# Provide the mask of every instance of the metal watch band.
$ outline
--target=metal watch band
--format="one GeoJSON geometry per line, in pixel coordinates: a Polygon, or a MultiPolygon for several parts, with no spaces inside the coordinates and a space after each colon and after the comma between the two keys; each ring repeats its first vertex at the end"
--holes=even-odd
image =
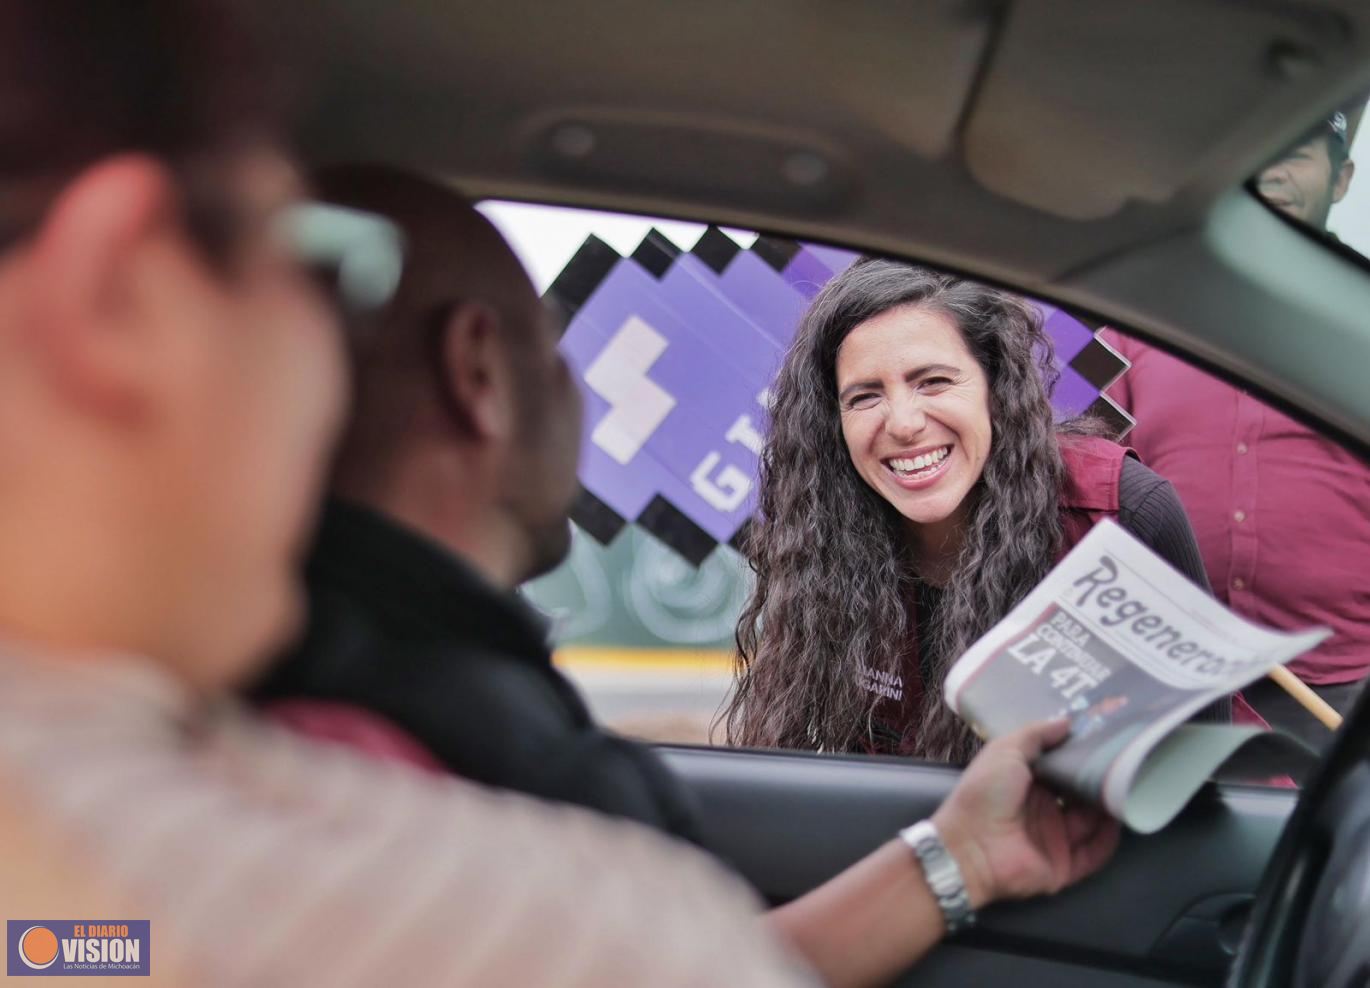
{"type": "Polygon", "coordinates": [[[943,915],[948,936],[974,924],[976,919],[959,866],[944,845],[934,824],[929,820],[923,820],[900,831],[899,836],[913,851],[919,860],[927,882],[935,897],[943,915]]]}

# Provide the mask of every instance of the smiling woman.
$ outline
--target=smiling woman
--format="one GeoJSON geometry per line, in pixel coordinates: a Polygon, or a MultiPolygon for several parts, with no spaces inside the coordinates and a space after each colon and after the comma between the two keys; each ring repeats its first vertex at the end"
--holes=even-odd
{"type": "Polygon", "coordinates": [[[1207,585],[1189,524],[1171,486],[1102,434],[1103,424],[1085,417],[1057,423],[1049,398],[1056,379],[1051,345],[1036,307],[1015,296],[966,280],[893,261],[867,259],[838,276],[817,296],[801,324],[773,392],[772,425],[762,464],[759,519],[748,545],[758,581],[738,627],[739,676],[726,716],[729,741],[746,745],[895,753],[963,763],[979,744],[941,701],[940,685],[953,660],[1007,613],[1100,518],[1115,518],[1197,583],[1207,585]]]}
{"type": "Polygon", "coordinates": [[[858,475],[905,519],[904,530],[923,562],[923,573],[928,579],[945,581],[972,504],[970,493],[982,475],[991,444],[988,379],[951,318],[943,313],[910,305],[888,310],[858,325],[839,346],[836,363],[836,380],[843,437],[858,475]]]}

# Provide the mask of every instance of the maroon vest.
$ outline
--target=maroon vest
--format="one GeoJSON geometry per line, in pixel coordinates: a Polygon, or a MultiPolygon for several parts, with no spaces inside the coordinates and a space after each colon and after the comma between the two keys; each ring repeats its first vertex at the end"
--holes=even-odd
{"type": "Polygon", "coordinates": [[[1132,450],[1102,438],[1061,436],[1060,447],[1065,470],[1065,478],[1061,498],[1061,517],[1063,533],[1063,545],[1057,556],[1058,562],[1103,518],[1116,519],[1120,508],[1119,491],[1123,461],[1130,455],[1136,457],[1132,450]]]}
{"type": "MultiPolygon", "coordinates": [[[[1061,496],[1063,541],[1058,560],[1079,542],[1098,521],[1104,518],[1116,518],[1119,510],[1119,488],[1123,460],[1134,452],[1106,439],[1094,437],[1061,436],[1059,444],[1066,474],[1061,496]]],[[[863,686],[882,697],[874,714],[876,737],[868,749],[871,753],[907,754],[913,749],[924,691],[916,639],[911,639],[902,662],[902,682],[884,679],[875,674],[865,674],[863,686]]],[[[916,626],[916,605],[909,601],[909,626],[916,626]]]]}

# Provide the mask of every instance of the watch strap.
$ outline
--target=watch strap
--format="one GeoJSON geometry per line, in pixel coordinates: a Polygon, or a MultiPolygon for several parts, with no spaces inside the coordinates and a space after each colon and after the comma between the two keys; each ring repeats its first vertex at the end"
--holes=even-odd
{"type": "Polygon", "coordinates": [[[899,836],[911,849],[920,862],[926,881],[934,896],[943,915],[948,934],[952,935],[974,924],[976,919],[960,868],[945,846],[934,824],[929,820],[923,820],[900,831],[899,836]]]}

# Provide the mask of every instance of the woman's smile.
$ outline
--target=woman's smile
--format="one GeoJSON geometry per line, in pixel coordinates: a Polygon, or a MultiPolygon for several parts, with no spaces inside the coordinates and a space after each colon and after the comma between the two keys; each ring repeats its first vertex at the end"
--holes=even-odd
{"type": "Polygon", "coordinates": [[[897,457],[887,458],[882,462],[896,484],[905,490],[923,490],[935,484],[950,467],[953,444],[946,444],[925,452],[897,457]]]}
{"type": "Polygon", "coordinates": [[[943,312],[914,306],[899,306],[864,321],[849,331],[836,355],[835,382],[844,440],[853,466],[866,484],[925,536],[934,538],[941,525],[955,524],[982,473],[991,445],[988,381],[954,321],[943,312]]]}

